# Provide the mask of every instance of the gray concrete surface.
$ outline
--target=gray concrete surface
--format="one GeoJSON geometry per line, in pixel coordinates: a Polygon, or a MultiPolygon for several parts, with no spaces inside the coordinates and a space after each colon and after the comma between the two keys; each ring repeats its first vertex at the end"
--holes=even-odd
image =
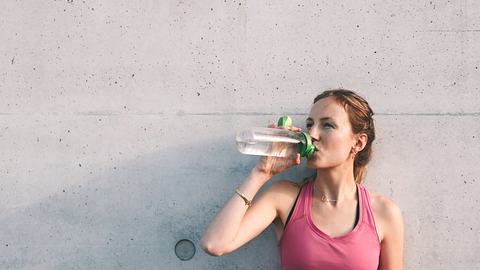
{"type": "MultiPolygon", "coordinates": [[[[5,0],[0,3],[0,204],[0,269],[277,269],[279,265],[273,228],[269,227],[260,236],[235,252],[219,258],[209,256],[200,249],[198,241],[207,224],[241,182],[257,159],[239,154],[234,147],[234,133],[246,126],[265,126],[286,112],[302,124],[314,95],[328,88],[343,87],[356,90],[366,98],[374,109],[378,138],[374,145],[375,153],[365,181],[368,189],[391,197],[402,209],[405,221],[405,269],[479,269],[479,227],[480,79],[480,5],[478,1],[145,1],[83,1],[77,0],[23,1],[5,0]],[[174,254],[175,243],[184,238],[192,240],[198,249],[192,260],[182,261],[174,254]]],[[[311,172],[300,166],[278,177],[297,181],[311,172]]]]}

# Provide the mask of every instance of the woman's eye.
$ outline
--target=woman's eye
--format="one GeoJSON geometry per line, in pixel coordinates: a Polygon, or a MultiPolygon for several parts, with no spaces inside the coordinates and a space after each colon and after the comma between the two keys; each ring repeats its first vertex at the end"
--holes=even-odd
{"type": "MultiPolygon", "coordinates": [[[[334,128],[334,127],[333,125],[328,123],[325,123],[321,126],[324,128],[334,128]]],[[[313,125],[312,123],[307,123],[306,126],[307,129],[311,128],[313,125]]]]}

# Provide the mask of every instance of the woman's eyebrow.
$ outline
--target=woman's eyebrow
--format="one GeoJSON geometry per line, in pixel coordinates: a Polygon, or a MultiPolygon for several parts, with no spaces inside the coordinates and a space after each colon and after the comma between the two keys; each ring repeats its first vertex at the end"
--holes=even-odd
{"type": "MultiPolygon", "coordinates": [[[[319,121],[331,120],[335,120],[333,118],[329,117],[323,117],[319,119],[321,120],[319,121]]],[[[305,120],[308,121],[312,121],[314,120],[310,117],[309,117],[305,120]]]]}

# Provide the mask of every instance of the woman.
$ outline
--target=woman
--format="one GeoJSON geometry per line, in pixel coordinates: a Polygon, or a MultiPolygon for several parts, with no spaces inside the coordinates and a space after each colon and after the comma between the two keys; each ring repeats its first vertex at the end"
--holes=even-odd
{"type": "MultiPolygon", "coordinates": [[[[371,107],[363,98],[349,90],[338,89],[326,91],[316,97],[306,120],[306,126],[316,148],[314,154],[307,159],[307,167],[316,169],[316,174],[300,184],[284,180],[274,182],[263,191],[252,204],[250,200],[271,177],[293,166],[300,164],[300,154],[293,157],[261,157],[255,167],[229,200],[211,222],[200,241],[202,248],[210,255],[219,256],[234,251],[258,235],[273,222],[279,241],[278,245],[282,269],[403,269],[403,220],[399,207],[387,197],[369,192],[360,184],[372,152],[372,143],[375,138],[375,133],[371,107]]],[[[288,129],[299,131],[299,128],[293,127],[288,129]]]]}

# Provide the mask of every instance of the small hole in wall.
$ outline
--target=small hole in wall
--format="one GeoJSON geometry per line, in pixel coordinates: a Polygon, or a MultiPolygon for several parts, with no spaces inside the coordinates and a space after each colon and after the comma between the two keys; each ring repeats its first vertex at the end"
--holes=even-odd
{"type": "Polygon", "coordinates": [[[195,254],[195,246],[192,241],[191,241],[187,239],[183,239],[179,241],[178,241],[175,246],[175,253],[178,258],[183,261],[186,261],[192,259],[195,254]]]}

